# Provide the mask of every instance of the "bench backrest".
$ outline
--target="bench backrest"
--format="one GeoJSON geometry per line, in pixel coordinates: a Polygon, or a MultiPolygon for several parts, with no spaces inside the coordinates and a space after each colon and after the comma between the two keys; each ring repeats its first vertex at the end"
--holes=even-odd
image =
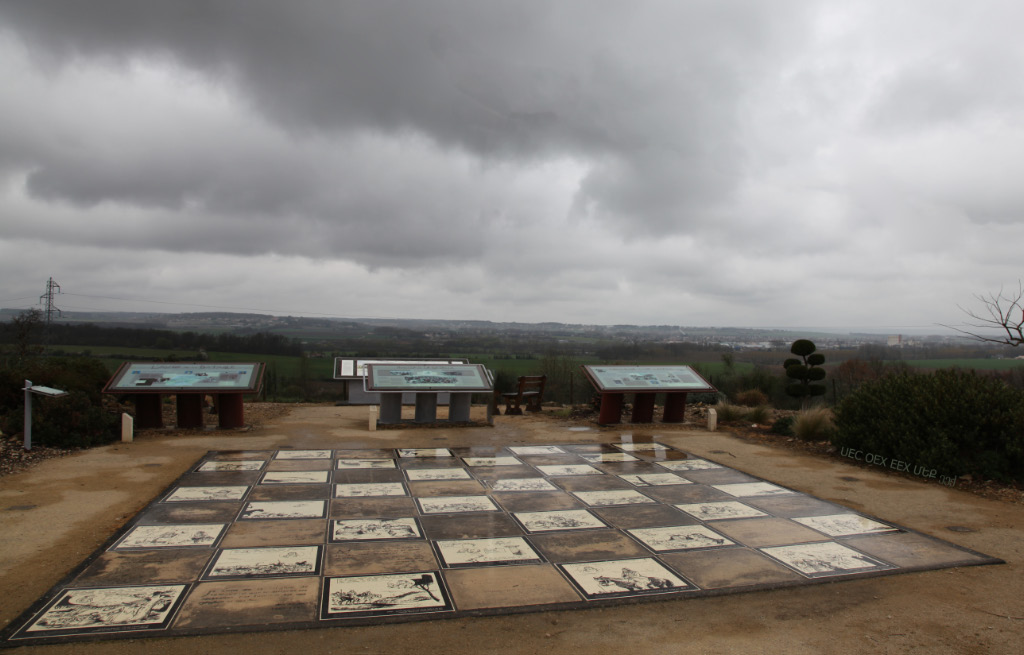
{"type": "Polygon", "coordinates": [[[543,393],[546,382],[546,375],[541,375],[539,376],[520,376],[518,379],[518,393],[521,394],[525,392],[535,392],[543,395],[543,393]]]}

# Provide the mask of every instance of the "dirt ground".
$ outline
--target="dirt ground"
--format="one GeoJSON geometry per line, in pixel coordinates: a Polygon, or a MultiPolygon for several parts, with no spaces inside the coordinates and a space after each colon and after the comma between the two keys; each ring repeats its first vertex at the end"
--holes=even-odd
{"type": "MultiPolygon", "coordinates": [[[[17,647],[11,652],[59,654],[312,653],[466,654],[486,652],[516,654],[583,651],[599,654],[641,649],[645,653],[793,653],[1020,653],[1024,645],[1024,507],[927,482],[739,438],[724,430],[709,432],[698,424],[579,428],[581,424],[546,416],[498,416],[493,427],[388,430],[368,431],[366,407],[303,406],[249,431],[152,431],[137,435],[133,443],[111,445],[41,462],[27,470],[0,477],[0,626],[16,618],[209,450],[301,448],[422,447],[539,443],[600,442],[625,433],[647,436],[748,473],[1004,560],[1008,564],[949,569],[724,596],[650,602],[612,608],[428,621],[402,624],[17,647]]],[[[474,418],[482,418],[483,408],[474,408],[474,418]]]]}

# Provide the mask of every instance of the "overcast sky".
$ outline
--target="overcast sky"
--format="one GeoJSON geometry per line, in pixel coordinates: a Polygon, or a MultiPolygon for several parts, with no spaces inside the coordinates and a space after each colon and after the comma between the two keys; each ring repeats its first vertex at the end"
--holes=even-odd
{"type": "Polygon", "coordinates": [[[1024,236],[1024,5],[1017,0],[699,1],[266,0],[141,2],[137,0],[0,1],[0,307],[36,307],[50,276],[62,286],[56,305],[65,310],[179,311],[258,310],[276,314],[558,322],[901,329],[964,322],[960,307],[979,308],[975,295],[1017,289],[1024,236]]]}

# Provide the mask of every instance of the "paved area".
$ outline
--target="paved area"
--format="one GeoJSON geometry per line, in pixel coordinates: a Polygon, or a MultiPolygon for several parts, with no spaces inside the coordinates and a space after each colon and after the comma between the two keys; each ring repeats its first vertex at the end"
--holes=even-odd
{"type": "MultiPolygon", "coordinates": [[[[135,442],[90,449],[0,479],[0,623],[9,632],[23,626],[51,590],[123,585],[112,567],[104,580],[96,565],[102,559],[143,558],[144,550],[115,547],[145,517],[157,525],[159,507],[211,507],[217,503],[236,503],[239,510],[228,519],[207,521],[226,524],[218,545],[149,550],[153,553],[207,550],[207,558],[187,574],[191,590],[173,612],[169,626],[120,639],[102,635],[4,643],[19,653],[90,654],[366,653],[475,655],[482,651],[519,655],[584,650],[594,655],[616,654],[634,646],[648,653],[1018,653],[1024,605],[1020,590],[1024,571],[1024,509],[926,481],[737,438],[724,431],[710,433],[698,426],[627,426],[600,429],[550,417],[499,417],[494,428],[368,431],[366,407],[303,406],[250,432],[156,432],[137,435],[135,442]],[[201,585],[293,584],[295,577],[211,577],[214,554],[232,549],[262,548],[262,544],[229,546],[226,537],[247,539],[243,531],[275,520],[294,525],[316,520],[325,522],[317,581],[361,576],[334,573],[330,522],[347,518],[241,519],[242,508],[260,494],[311,483],[266,481],[264,476],[302,450],[331,450],[330,487],[340,484],[340,451],[387,449],[416,508],[417,496],[406,473],[415,466],[397,448],[448,448],[472,475],[461,448],[508,448],[531,445],[589,446],[568,452],[596,468],[614,464],[585,461],[595,446],[634,455],[613,444],[656,442],[691,455],[685,458],[723,464],[737,474],[765,481],[900,530],[856,536],[822,536],[810,543],[839,542],[874,560],[900,567],[906,573],[890,575],[894,569],[819,577],[799,584],[753,582],[731,592],[669,562],[667,568],[693,589],[638,594],[635,598],[588,599],[556,558],[536,544],[537,536],[552,540],[557,532],[529,532],[497,498],[498,514],[510,518],[542,561],[516,564],[455,565],[433,547],[441,536],[430,523],[441,519],[416,510],[414,514],[454,610],[422,615],[414,622],[392,615],[321,619],[323,596],[317,596],[313,620],[265,624],[224,632],[215,626],[177,637],[170,624],[185,617],[185,606],[201,585]],[[548,566],[578,600],[571,603],[498,608],[460,609],[469,587],[448,581],[471,570],[526,571],[548,566]],[[913,570],[882,552],[870,553],[853,543],[888,536],[912,539],[969,558],[980,552],[1006,561],[1004,565],[913,570]],[[197,484],[198,468],[207,461],[245,462],[231,451],[260,452],[261,468],[248,484],[197,484]],[[167,500],[178,486],[251,486],[243,500],[167,500]],[[66,586],[80,575],[97,575],[95,584],[66,586]]],[[[684,518],[675,525],[705,525],[736,544],[665,552],[651,551],[624,526],[605,520],[615,507],[590,506],[555,476],[538,473],[610,526],[593,532],[621,532],[659,563],[746,550],[784,573],[800,575],[799,569],[766,553],[772,546],[749,544],[743,533],[718,531],[712,519],[686,518],[678,500],[658,501],[684,518]]],[[[735,496],[731,501],[759,509],[773,497],[735,496]]],[[[629,486],[648,497],[677,485],[629,486]]],[[[782,514],[766,509],[774,518],[792,521],[818,513],[782,514]]],[[[161,556],[153,555],[135,568],[158,570],[161,556]]],[[[341,498],[333,487],[325,496],[329,514],[341,498]]],[[[704,479],[680,485],[726,486],[727,482],[704,479]]],[[[480,482],[486,496],[529,492],[497,491],[480,482]]],[[[601,469],[608,480],[624,473],[601,469]]],[[[683,479],[694,473],[667,470],[683,479]]]]}
{"type": "Polygon", "coordinates": [[[410,448],[241,450],[209,453],[114,536],[111,542],[52,592],[9,638],[10,643],[182,634],[449,617],[467,614],[575,608],[655,597],[729,592],[924,569],[994,563],[999,561],[738,471],[647,437],[628,434],[610,442],[410,448]]]}

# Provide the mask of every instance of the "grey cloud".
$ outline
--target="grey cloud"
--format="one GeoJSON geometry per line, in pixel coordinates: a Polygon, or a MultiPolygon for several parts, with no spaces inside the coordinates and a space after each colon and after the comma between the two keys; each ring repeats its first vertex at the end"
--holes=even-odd
{"type": "MultiPolygon", "coordinates": [[[[687,230],[683,214],[702,211],[729,198],[741,156],[734,117],[744,78],[767,64],[771,47],[807,21],[793,3],[695,3],[655,2],[628,5],[616,2],[542,3],[389,2],[210,2],[140,3],[129,0],[65,4],[40,0],[6,5],[4,12],[38,53],[60,62],[83,56],[123,62],[136,58],[168,58],[245,94],[254,109],[294,133],[373,130],[386,133],[419,132],[443,146],[468,150],[486,159],[540,160],[566,152],[601,162],[581,189],[581,203],[597,203],[605,220],[623,231],[657,233],[687,230]]],[[[43,170],[38,172],[30,189],[44,197],[94,202],[106,193],[118,198],[119,187],[75,178],[64,169],[43,170]]],[[[139,187],[140,201],[167,205],[204,188],[185,173],[168,171],[165,189],[139,187]]]]}

